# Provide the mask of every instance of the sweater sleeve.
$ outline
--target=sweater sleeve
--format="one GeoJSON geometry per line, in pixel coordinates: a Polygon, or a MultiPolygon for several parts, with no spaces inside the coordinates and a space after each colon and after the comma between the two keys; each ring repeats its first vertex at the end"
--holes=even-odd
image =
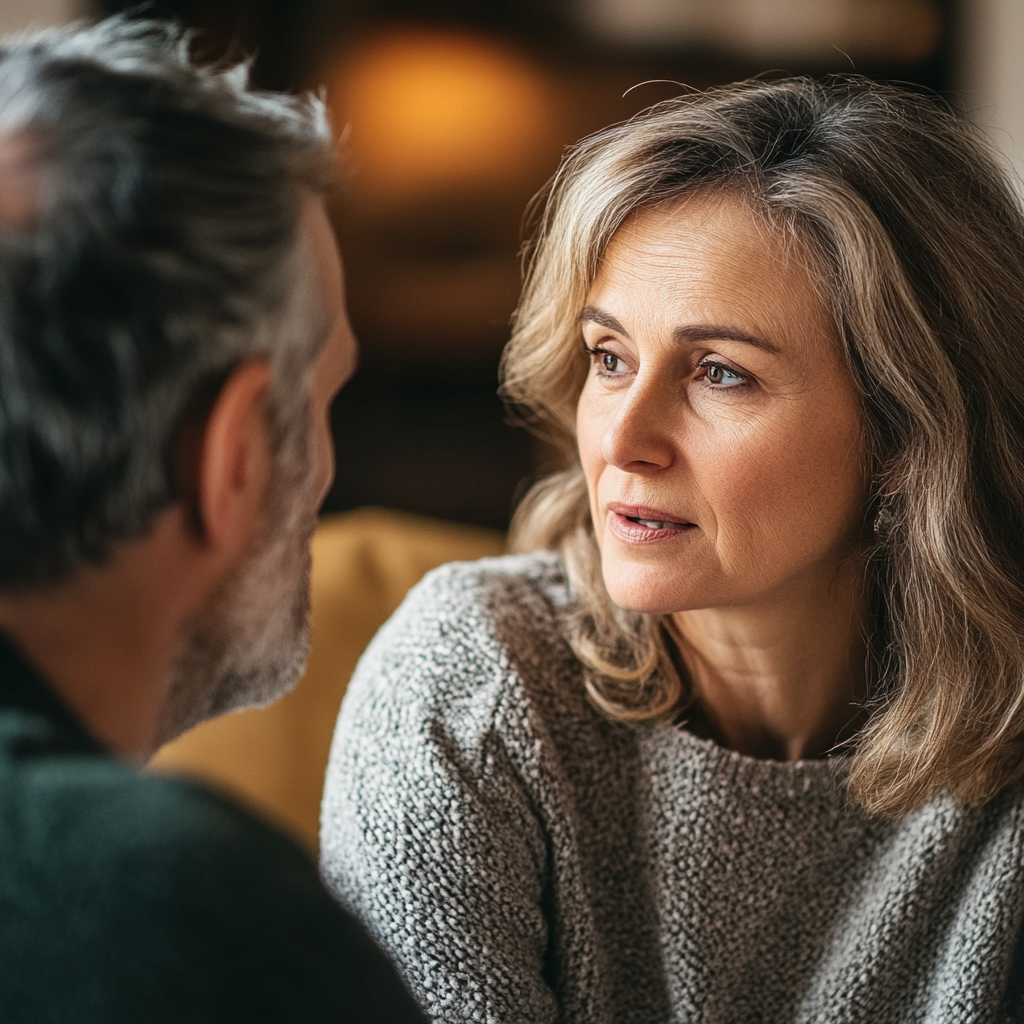
{"type": "Polygon", "coordinates": [[[521,766],[532,742],[513,678],[488,627],[487,609],[479,574],[466,565],[443,567],[418,586],[378,636],[358,666],[340,714],[327,775],[322,816],[322,869],[326,882],[366,925],[396,963],[432,1021],[542,1024],[557,1017],[556,1001],[544,975],[549,930],[542,908],[547,871],[545,834],[521,766]]]}

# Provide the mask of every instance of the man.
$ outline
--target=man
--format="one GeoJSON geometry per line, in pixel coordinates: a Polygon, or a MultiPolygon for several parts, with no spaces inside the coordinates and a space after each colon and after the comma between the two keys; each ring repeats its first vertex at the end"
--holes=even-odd
{"type": "Polygon", "coordinates": [[[183,782],[142,777],[135,769],[157,746],[207,716],[276,699],[294,684],[304,665],[307,644],[309,539],[334,466],[327,414],[332,397],[354,368],[354,342],[343,305],[340,262],[322,201],[332,146],[320,104],[250,91],[242,72],[194,67],[181,32],[155,23],[116,19],[0,44],[0,1020],[7,1022],[415,1021],[421,1017],[394,972],[358,926],[327,897],[311,864],[290,842],[221,799],[183,782]]]}

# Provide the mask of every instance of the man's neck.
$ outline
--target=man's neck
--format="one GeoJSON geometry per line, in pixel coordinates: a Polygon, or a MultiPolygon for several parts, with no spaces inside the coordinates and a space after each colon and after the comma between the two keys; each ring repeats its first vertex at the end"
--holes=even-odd
{"type": "Polygon", "coordinates": [[[169,675],[170,660],[185,611],[181,588],[172,581],[188,568],[181,565],[181,545],[175,541],[182,528],[174,509],[159,516],[146,540],[122,544],[102,565],[85,567],[53,586],[0,593],[0,626],[96,740],[115,753],[139,761],[151,752],[169,675]]]}

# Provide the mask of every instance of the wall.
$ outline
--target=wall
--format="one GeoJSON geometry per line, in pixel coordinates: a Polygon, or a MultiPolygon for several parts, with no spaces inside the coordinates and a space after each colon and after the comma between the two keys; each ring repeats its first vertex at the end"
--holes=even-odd
{"type": "Polygon", "coordinates": [[[985,130],[1015,174],[1019,193],[1024,197],[1024,0],[964,0],[960,15],[961,22],[955,58],[956,84],[964,106],[974,121],[985,130]]]}
{"type": "Polygon", "coordinates": [[[82,5],[76,0],[1,0],[0,5],[0,33],[15,31],[28,27],[45,27],[66,23],[78,15],[82,5]]]}

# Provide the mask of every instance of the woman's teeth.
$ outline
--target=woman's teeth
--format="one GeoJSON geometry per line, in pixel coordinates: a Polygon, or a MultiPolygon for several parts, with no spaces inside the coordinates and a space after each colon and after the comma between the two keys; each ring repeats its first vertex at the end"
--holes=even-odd
{"type": "Polygon", "coordinates": [[[635,522],[648,528],[657,529],[666,529],[679,524],[650,519],[646,519],[635,517],[625,517],[635,522]]]}

